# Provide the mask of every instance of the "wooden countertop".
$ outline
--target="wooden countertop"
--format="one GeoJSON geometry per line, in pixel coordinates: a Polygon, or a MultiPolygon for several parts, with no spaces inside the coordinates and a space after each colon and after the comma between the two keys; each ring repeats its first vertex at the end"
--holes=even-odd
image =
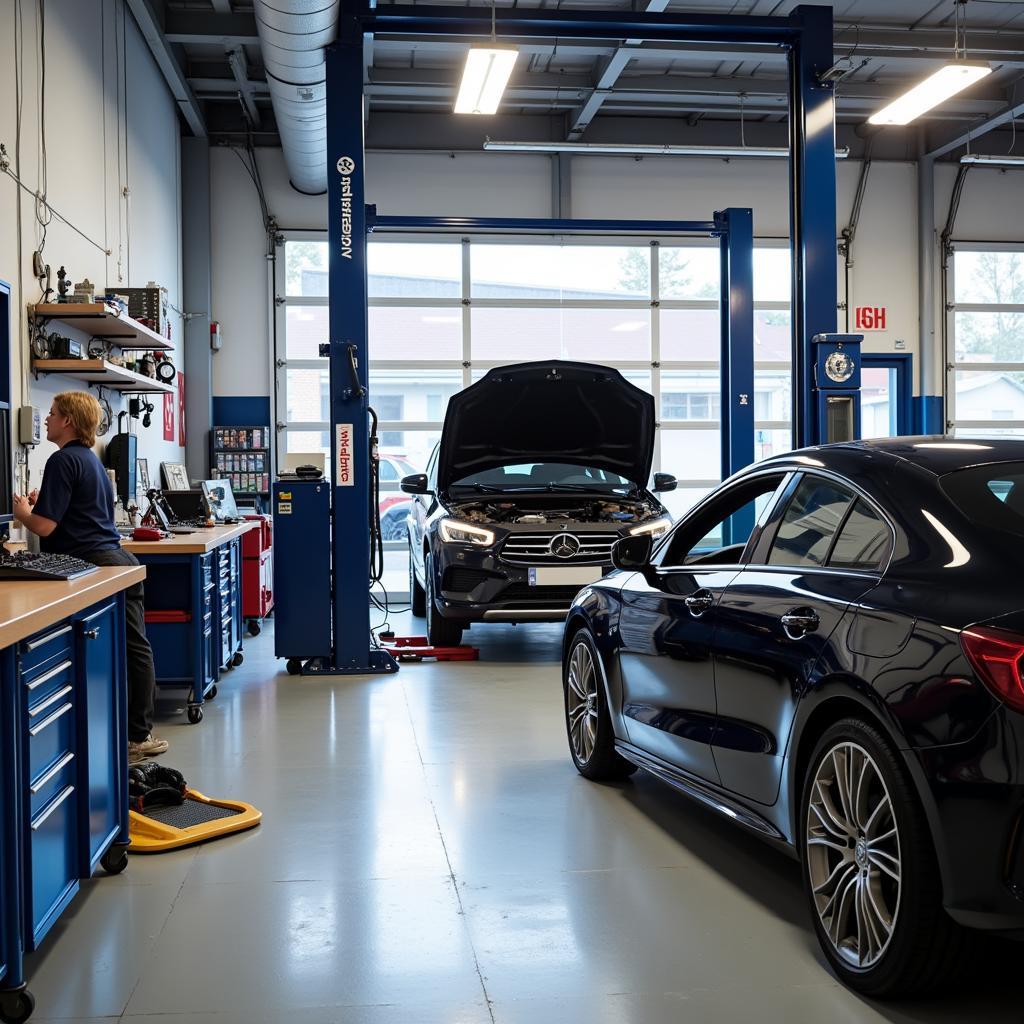
{"type": "Polygon", "coordinates": [[[101,567],[95,572],[68,582],[16,581],[0,582],[0,648],[5,648],[23,639],[144,580],[146,573],[145,567],[101,567]]]}
{"type": "Polygon", "coordinates": [[[169,537],[158,541],[135,541],[127,539],[122,540],[122,548],[136,555],[177,555],[206,553],[240,536],[259,525],[256,521],[246,521],[237,525],[199,529],[189,534],[173,534],[169,537]]]}

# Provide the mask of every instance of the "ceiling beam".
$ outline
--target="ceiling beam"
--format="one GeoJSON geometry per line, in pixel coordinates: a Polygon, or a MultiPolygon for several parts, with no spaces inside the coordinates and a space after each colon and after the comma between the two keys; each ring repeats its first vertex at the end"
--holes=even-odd
{"type": "MultiPolygon", "coordinates": [[[[620,75],[634,55],[632,51],[643,41],[636,39],[627,39],[624,44],[615,51],[605,65],[591,94],[578,110],[574,112],[567,136],[568,140],[575,141],[581,137],[613,88],[620,75]]],[[[668,0],[647,0],[646,13],[659,13],[665,11],[668,6],[668,0]]]]}
{"type": "Polygon", "coordinates": [[[259,40],[255,16],[251,14],[231,13],[207,13],[167,8],[164,21],[164,36],[169,43],[188,45],[221,45],[227,48],[244,45],[259,45],[259,40]]]}
{"type": "Polygon", "coordinates": [[[208,137],[203,111],[199,101],[193,92],[162,30],[151,0],[127,0],[129,8],[151,52],[165,79],[179,110],[195,136],[201,138],[208,137]]]}
{"type": "Polygon", "coordinates": [[[259,127],[261,122],[261,116],[256,104],[255,97],[254,83],[250,82],[244,48],[237,47],[226,52],[227,59],[237,86],[240,99],[251,124],[255,127],[259,127]]]}
{"type": "Polygon", "coordinates": [[[1024,114],[1024,101],[1013,105],[1006,105],[1002,111],[979,124],[972,127],[966,132],[929,151],[927,156],[934,158],[943,156],[970,143],[974,143],[980,138],[999,126],[1009,123],[1024,114]]]}

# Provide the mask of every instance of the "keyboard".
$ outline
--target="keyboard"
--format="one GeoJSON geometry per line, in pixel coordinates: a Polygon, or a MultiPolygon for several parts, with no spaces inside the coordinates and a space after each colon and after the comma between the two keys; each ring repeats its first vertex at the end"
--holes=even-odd
{"type": "Polygon", "coordinates": [[[50,581],[65,581],[74,579],[97,571],[97,566],[72,556],[43,553],[20,552],[0,557],[0,582],[23,580],[50,581]]]}

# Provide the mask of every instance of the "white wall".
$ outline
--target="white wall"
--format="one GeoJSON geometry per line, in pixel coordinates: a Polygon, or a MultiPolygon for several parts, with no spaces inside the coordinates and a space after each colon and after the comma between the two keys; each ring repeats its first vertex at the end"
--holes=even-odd
{"type": "MultiPolygon", "coordinates": [[[[785,162],[574,157],[571,166],[571,204],[573,217],[605,219],[706,219],[712,211],[729,206],[752,207],[756,237],[781,239],[788,235],[788,175],[785,162]]],[[[215,394],[270,394],[267,311],[268,298],[257,197],[237,156],[222,149],[213,153],[215,312],[227,339],[215,365],[215,394]]],[[[384,152],[367,154],[367,199],[386,215],[551,216],[552,177],[548,156],[493,154],[407,154],[384,152]]],[[[850,293],[851,304],[887,307],[887,330],[865,335],[866,352],[909,352],[918,355],[917,164],[875,161],[870,171],[856,239],[850,293]]],[[[956,238],[1024,242],[1024,172],[1003,173],[974,169],[969,177],[955,231],[956,238]]],[[[271,212],[282,229],[325,229],[327,198],[302,196],[290,188],[280,150],[260,150],[259,160],[271,212]]],[[[837,175],[837,234],[849,221],[861,164],[843,161],[837,175]]],[[[956,167],[937,168],[935,221],[936,233],[944,226],[956,167]]],[[[941,359],[936,356],[935,392],[941,359]]]]}
{"type": "MultiPolygon", "coordinates": [[[[45,26],[47,193],[50,203],[84,233],[112,253],[108,256],[55,217],[48,226],[43,258],[51,265],[54,289],[58,267],[64,264],[74,282],[87,278],[102,290],[106,285],[143,286],[152,279],[168,289],[171,303],[181,307],[180,176],[178,113],[162,77],[122,0],[49,0],[45,26]]],[[[14,404],[31,403],[46,411],[56,391],[87,386],[70,378],[53,377],[34,382],[29,369],[26,304],[38,301],[41,292],[31,271],[32,254],[41,241],[30,196],[18,190],[10,177],[0,176],[0,277],[13,284],[12,381],[14,404]],[[20,203],[21,236],[16,221],[20,203]]],[[[37,5],[23,2],[23,96],[20,169],[14,162],[16,133],[15,4],[0,4],[0,137],[23,181],[32,189],[39,187],[39,78],[37,5]]],[[[137,420],[140,456],[149,460],[151,474],[162,461],[183,461],[179,444],[162,441],[162,399],[156,395],[153,425],[145,430],[137,420]]],[[[52,445],[45,442],[30,455],[31,482],[36,485],[52,445]]],[[[184,336],[182,319],[175,312],[171,318],[173,341],[180,345],[184,336]]],[[[116,412],[128,406],[116,393],[105,392],[116,412]]],[[[72,329],[53,325],[65,335],[83,337],[72,329]]],[[[176,367],[185,369],[181,350],[174,354],[176,367]]],[[[100,452],[116,427],[97,445],[100,452]]]]}

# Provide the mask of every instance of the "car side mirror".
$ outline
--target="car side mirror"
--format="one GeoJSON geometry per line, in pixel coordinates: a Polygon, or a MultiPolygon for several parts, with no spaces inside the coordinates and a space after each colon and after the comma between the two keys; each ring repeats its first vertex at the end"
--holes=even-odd
{"type": "Polygon", "coordinates": [[[656,473],[654,477],[653,491],[656,493],[662,493],[675,490],[677,486],[677,479],[670,474],[664,473],[656,473]]]}
{"type": "Polygon", "coordinates": [[[649,565],[654,542],[652,537],[648,534],[622,538],[612,546],[611,557],[614,568],[634,571],[643,569],[649,565]]]}
{"type": "Polygon", "coordinates": [[[426,474],[414,474],[402,478],[400,485],[401,490],[406,493],[413,494],[429,494],[428,479],[426,474]]]}

